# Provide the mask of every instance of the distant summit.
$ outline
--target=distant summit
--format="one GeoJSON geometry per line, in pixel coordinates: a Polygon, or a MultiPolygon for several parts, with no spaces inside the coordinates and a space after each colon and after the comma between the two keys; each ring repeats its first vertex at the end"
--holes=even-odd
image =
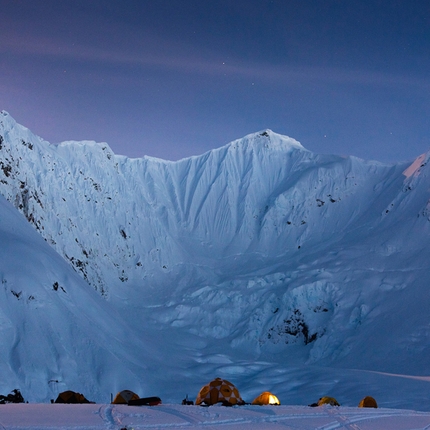
{"type": "Polygon", "coordinates": [[[261,145],[266,148],[281,150],[298,149],[306,150],[299,142],[292,138],[275,133],[271,129],[266,129],[256,133],[252,133],[240,139],[237,139],[228,145],[235,148],[239,146],[242,147],[257,147],[261,145]]]}

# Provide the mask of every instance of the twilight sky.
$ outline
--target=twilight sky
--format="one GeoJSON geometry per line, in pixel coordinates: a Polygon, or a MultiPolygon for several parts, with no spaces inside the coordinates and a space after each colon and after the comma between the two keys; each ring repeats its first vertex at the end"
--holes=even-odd
{"type": "Polygon", "coordinates": [[[268,128],[296,139],[312,152],[350,155],[387,162],[410,160],[430,149],[430,0],[59,0],[0,0],[0,110],[6,110],[19,122],[53,144],[67,139],[106,141],[116,153],[134,157],[148,155],[173,160],[202,153],[253,132],[268,128]]]}

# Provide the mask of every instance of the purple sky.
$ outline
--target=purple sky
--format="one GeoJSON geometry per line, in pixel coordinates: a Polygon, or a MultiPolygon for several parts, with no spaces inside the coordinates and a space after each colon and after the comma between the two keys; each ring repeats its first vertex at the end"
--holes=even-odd
{"type": "Polygon", "coordinates": [[[253,132],[268,128],[299,140],[306,148],[314,152],[351,155],[388,162],[410,160],[430,149],[430,2],[417,0],[272,0],[0,0],[0,110],[6,110],[19,122],[53,144],[67,139],[106,141],[116,153],[136,157],[147,155],[173,160],[202,153],[253,132]]]}

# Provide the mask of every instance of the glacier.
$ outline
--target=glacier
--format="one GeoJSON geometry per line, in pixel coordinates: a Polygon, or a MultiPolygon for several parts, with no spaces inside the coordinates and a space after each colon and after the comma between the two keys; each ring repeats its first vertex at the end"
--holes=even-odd
{"type": "Polygon", "coordinates": [[[428,272],[430,259],[427,245],[430,227],[429,152],[409,162],[389,165],[357,158],[311,153],[294,139],[264,129],[204,154],[174,162],[147,157],[133,159],[114,154],[107,143],[69,141],[54,145],[39,138],[4,111],[0,112],[0,208],[2,251],[0,266],[3,299],[0,311],[4,376],[0,388],[5,394],[17,386],[30,401],[47,401],[66,389],[75,389],[98,401],[124,388],[178,402],[216,376],[227,377],[247,395],[275,389],[286,402],[312,402],[331,390],[354,405],[358,390],[377,392],[388,407],[402,406],[397,389],[409,390],[406,407],[416,407],[427,387],[430,368],[428,272]]]}

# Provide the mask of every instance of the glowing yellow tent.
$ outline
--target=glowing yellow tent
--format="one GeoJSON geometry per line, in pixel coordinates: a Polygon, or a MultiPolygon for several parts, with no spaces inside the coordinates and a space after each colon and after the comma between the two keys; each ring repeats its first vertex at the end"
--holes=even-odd
{"type": "Polygon", "coordinates": [[[266,391],[262,393],[252,401],[253,406],[254,405],[280,405],[280,402],[276,396],[271,393],[266,391]]]}
{"type": "Polygon", "coordinates": [[[129,390],[124,390],[122,391],[117,393],[117,394],[112,402],[112,404],[127,404],[131,400],[138,400],[139,396],[133,392],[129,390]]]}
{"type": "Polygon", "coordinates": [[[369,396],[365,396],[360,402],[358,406],[359,407],[379,408],[378,407],[376,400],[373,397],[369,396]]]}
{"type": "Polygon", "coordinates": [[[221,378],[217,378],[212,381],[206,385],[201,388],[196,399],[195,405],[200,405],[203,403],[207,405],[213,405],[217,403],[221,403],[226,406],[239,405],[243,405],[244,402],[240,396],[239,392],[235,386],[230,382],[221,378]]]}
{"type": "Polygon", "coordinates": [[[340,406],[340,405],[335,398],[331,397],[323,397],[319,399],[317,405],[320,406],[327,404],[333,406],[340,406]]]}

